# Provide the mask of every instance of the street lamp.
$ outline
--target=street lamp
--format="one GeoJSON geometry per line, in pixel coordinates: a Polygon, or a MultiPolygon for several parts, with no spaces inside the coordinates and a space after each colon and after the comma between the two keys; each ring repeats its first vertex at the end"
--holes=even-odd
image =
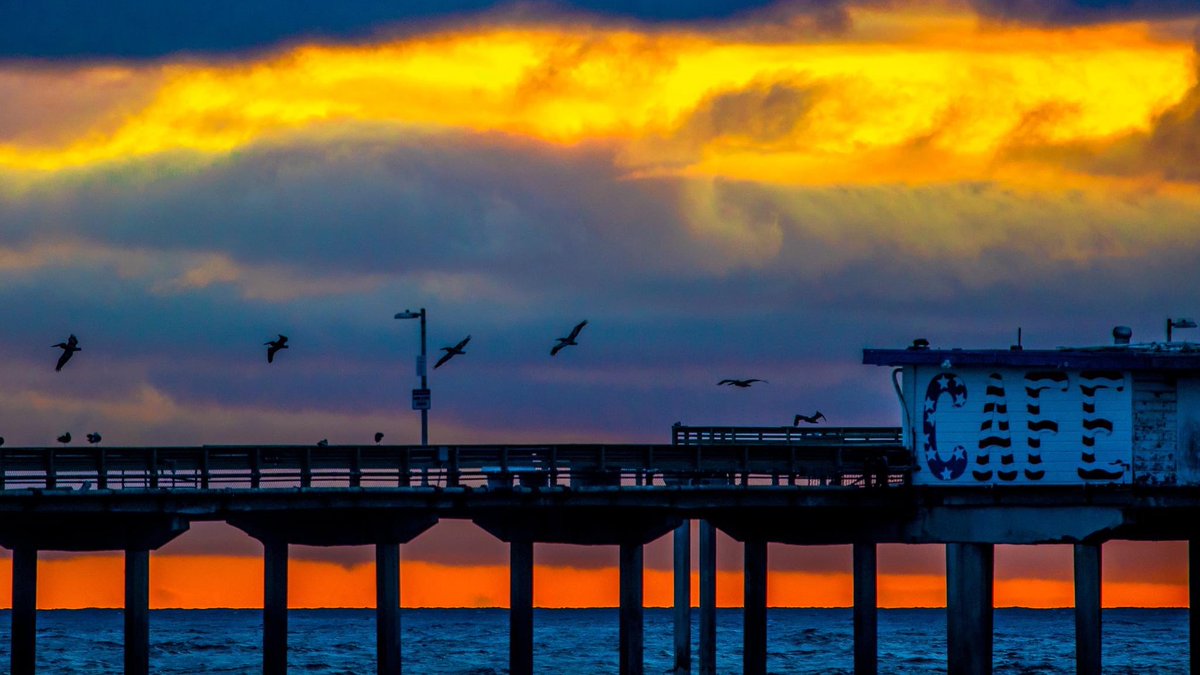
{"type": "Polygon", "coordinates": [[[1197,327],[1197,323],[1192,318],[1168,318],[1166,330],[1168,343],[1172,341],[1172,328],[1193,328],[1197,327]]]}
{"type": "Polygon", "coordinates": [[[416,370],[421,379],[420,389],[414,389],[412,393],[412,406],[414,410],[420,410],[421,416],[421,443],[423,447],[428,445],[428,413],[431,401],[427,380],[426,357],[426,311],[424,307],[417,312],[406,310],[394,315],[394,319],[420,319],[420,354],[416,360],[416,370]]]}

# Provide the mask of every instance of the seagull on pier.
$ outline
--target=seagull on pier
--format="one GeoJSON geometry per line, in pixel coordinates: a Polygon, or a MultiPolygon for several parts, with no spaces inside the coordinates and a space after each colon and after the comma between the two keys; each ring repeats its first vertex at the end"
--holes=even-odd
{"type": "Polygon", "coordinates": [[[268,346],[267,355],[267,359],[268,363],[273,363],[273,359],[275,355],[279,350],[288,348],[287,342],[288,340],[287,336],[278,333],[278,337],[276,340],[265,342],[264,345],[268,346]]]}
{"type": "Polygon", "coordinates": [[[89,444],[95,444],[99,443],[102,439],[101,435],[97,432],[87,433],[86,437],[89,444]]]}
{"type": "Polygon", "coordinates": [[[805,422],[811,424],[816,424],[820,420],[826,420],[825,416],[820,411],[816,411],[813,415],[809,416],[798,414],[795,415],[793,426],[798,426],[800,422],[805,422]]]}
{"type": "Polygon", "coordinates": [[[63,444],[67,444],[71,442],[72,438],[70,432],[67,432],[57,437],[57,441],[63,444]]]}
{"type": "Polygon", "coordinates": [[[446,352],[436,363],[434,367],[435,370],[447,362],[453,357],[457,355],[465,354],[464,348],[472,337],[469,335],[456,345],[452,347],[442,347],[441,350],[446,352]]]}
{"type": "Polygon", "coordinates": [[[558,344],[552,347],[550,355],[555,356],[561,350],[567,346],[577,346],[576,339],[584,327],[588,324],[588,320],[584,320],[575,326],[567,337],[556,338],[558,344]]]}
{"type": "Polygon", "coordinates": [[[328,440],[326,439],[321,439],[321,440],[317,442],[317,446],[322,448],[328,446],[328,440]]]}
{"type": "Polygon", "coordinates": [[[739,388],[749,388],[753,383],[758,382],[768,383],[766,380],[753,378],[749,379],[724,379],[717,383],[719,386],[724,385],[728,385],[739,388]]]}
{"type": "Polygon", "coordinates": [[[374,439],[376,444],[379,444],[384,437],[384,434],[381,432],[376,432],[374,435],[374,439]]]}
{"type": "Polygon", "coordinates": [[[60,356],[55,367],[55,372],[60,371],[63,367],[70,359],[74,353],[82,350],[78,345],[78,341],[75,335],[71,334],[66,342],[61,342],[51,346],[63,349],[63,352],[60,356]]]}

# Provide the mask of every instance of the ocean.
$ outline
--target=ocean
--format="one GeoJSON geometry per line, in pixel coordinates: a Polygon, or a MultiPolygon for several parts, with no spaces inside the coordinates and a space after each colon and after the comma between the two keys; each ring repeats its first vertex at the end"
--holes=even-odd
{"type": "MultiPolygon", "coordinates": [[[[261,612],[257,610],[158,610],[151,612],[151,671],[157,673],[253,673],[261,671],[261,612]]],[[[425,609],[402,611],[402,645],[405,673],[490,675],[507,673],[507,611],[483,609],[425,609]]],[[[1187,610],[1117,609],[1103,611],[1103,671],[1107,674],[1187,673],[1188,661],[1187,610]]],[[[768,667],[771,674],[852,674],[852,627],[850,609],[771,609],[768,616],[769,644],[768,667]]],[[[294,610],[289,613],[289,672],[339,674],[374,673],[375,663],[374,611],[370,610],[294,610]]],[[[59,610],[38,612],[38,673],[121,673],[123,616],[120,610],[59,610]]],[[[542,673],[616,673],[618,621],[616,609],[535,610],[535,670],[542,673]]],[[[994,662],[996,673],[1074,673],[1074,619],[1072,610],[997,609],[995,613],[994,662]]],[[[884,673],[945,673],[945,609],[879,610],[880,671],[884,673]]],[[[645,610],[645,661],[647,674],[668,673],[673,665],[672,611],[668,609],[645,610]]],[[[741,610],[718,610],[718,672],[741,673],[741,610]]],[[[9,623],[6,610],[0,618],[0,667],[8,667],[9,623]]],[[[697,630],[693,612],[693,657],[697,630]]]]}

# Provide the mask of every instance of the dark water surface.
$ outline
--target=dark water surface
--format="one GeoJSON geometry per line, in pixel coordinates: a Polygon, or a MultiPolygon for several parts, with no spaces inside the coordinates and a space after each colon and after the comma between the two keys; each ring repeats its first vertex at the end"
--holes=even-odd
{"type": "MultiPolygon", "coordinates": [[[[157,673],[252,673],[261,671],[261,612],[257,610],[160,610],[151,612],[151,670],[157,673]]],[[[487,675],[507,672],[508,631],[506,610],[405,610],[402,615],[404,672],[487,675]]],[[[375,666],[374,612],[370,610],[294,610],[289,613],[289,671],[299,673],[373,673],[375,666]]],[[[849,609],[772,609],[769,613],[769,670],[773,673],[852,673],[852,627],[849,609]]],[[[1105,674],[1187,673],[1187,611],[1123,609],[1104,611],[1104,670],[1105,674]]],[[[122,669],[122,613],[118,610],[40,611],[38,614],[38,673],[120,673],[122,669]]],[[[613,608],[588,610],[537,610],[535,616],[535,667],[542,673],[616,673],[617,611],[613,608]]],[[[995,614],[995,673],[1074,673],[1074,622],[1072,610],[999,609],[995,614]]],[[[880,671],[886,673],[945,673],[945,610],[880,610],[879,621],[880,671]]],[[[672,665],[672,610],[647,609],[645,623],[645,658],[647,674],[668,673],[672,665]]],[[[718,670],[722,673],[741,672],[741,610],[718,611],[718,670]]],[[[10,624],[7,610],[0,617],[0,668],[7,668],[10,624]]],[[[697,634],[693,612],[693,644],[697,634]]]]}

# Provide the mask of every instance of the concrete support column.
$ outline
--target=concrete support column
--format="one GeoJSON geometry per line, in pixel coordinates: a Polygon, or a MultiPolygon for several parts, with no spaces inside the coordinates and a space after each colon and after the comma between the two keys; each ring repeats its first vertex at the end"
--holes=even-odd
{"type": "Polygon", "coordinates": [[[619,569],[620,585],[619,636],[620,649],[619,672],[623,675],[642,675],[644,671],[643,656],[643,546],[639,544],[621,544],[619,569]]]}
{"type": "Polygon", "coordinates": [[[767,645],[767,544],[764,540],[744,542],[744,623],[743,674],[748,675],[766,675],[767,645]]]}
{"type": "Polygon", "coordinates": [[[699,675],[716,675],[716,529],[708,520],[701,520],[699,524],[699,651],[699,675]]]}
{"type": "Polygon", "coordinates": [[[149,671],[149,550],[125,550],[124,654],[124,675],[148,675],[149,671]]]}
{"type": "Polygon", "coordinates": [[[382,543],[376,545],[376,584],[377,672],[381,675],[399,675],[402,669],[401,662],[400,619],[400,545],[395,543],[382,543]]]}
{"type": "Polygon", "coordinates": [[[854,671],[856,675],[875,675],[878,670],[877,578],[877,551],[875,543],[854,543],[853,548],[853,588],[854,602],[853,619],[854,641],[854,671]]]}
{"type": "Polygon", "coordinates": [[[946,545],[947,561],[947,606],[948,675],[990,675],[992,671],[994,548],[993,544],[959,543],[946,545]]]}
{"type": "Polygon", "coordinates": [[[287,610],[288,570],[288,543],[277,540],[264,541],[264,599],[263,622],[263,675],[287,675],[287,610]]]}
{"type": "Polygon", "coordinates": [[[1200,675],[1200,538],[1191,538],[1189,542],[1188,577],[1189,581],[1189,630],[1190,672],[1194,675],[1200,675]]]}
{"type": "Polygon", "coordinates": [[[37,579],[37,550],[30,547],[19,547],[13,550],[12,570],[13,576],[12,582],[11,671],[12,675],[31,675],[35,672],[36,650],[36,601],[37,579]]]}
{"type": "Polygon", "coordinates": [[[533,543],[529,541],[515,541],[510,543],[510,666],[509,671],[511,675],[533,675],[533,543]]]}
{"type": "Polygon", "coordinates": [[[1076,655],[1077,673],[1081,675],[1101,675],[1101,544],[1075,544],[1074,550],[1075,621],[1076,625],[1076,655]]]}
{"type": "Polygon", "coordinates": [[[673,562],[674,618],[674,654],[675,658],[674,671],[675,675],[687,675],[691,670],[691,644],[690,577],[691,567],[690,520],[684,520],[682,524],[674,530],[673,538],[674,548],[673,562]]]}

